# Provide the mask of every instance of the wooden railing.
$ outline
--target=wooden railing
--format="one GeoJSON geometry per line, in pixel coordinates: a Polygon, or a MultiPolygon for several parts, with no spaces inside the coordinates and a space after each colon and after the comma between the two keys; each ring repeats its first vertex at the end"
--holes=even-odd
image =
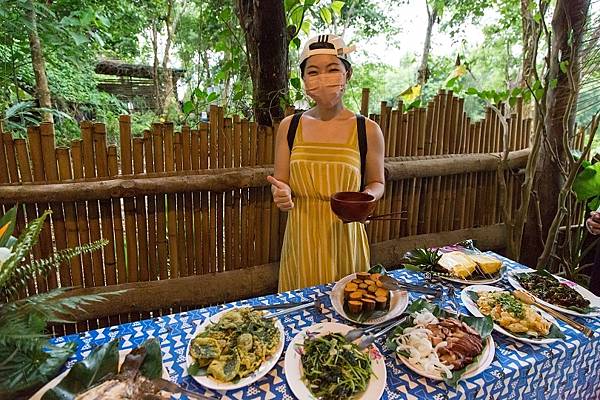
{"type": "MultiPolygon", "coordinates": [[[[53,211],[33,252],[36,257],[49,255],[52,251],[104,238],[110,242],[103,251],[77,258],[45,277],[29,282],[27,294],[39,293],[58,286],[81,286],[84,293],[127,287],[131,293],[80,318],[103,316],[101,320],[92,320],[80,329],[148,316],[151,310],[171,311],[186,307],[258,295],[276,290],[278,260],[287,216],[274,207],[265,177],[272,172],[275,127],[261,127],[237,117],[224,119],[222,109],[211,107],[210,122],[176,132],[172,123],[153,124],[150,130],[132,133],[129,115],[120,117],[119,146],[107,143],[106,127],[101,123],[81,122],[81,139],[74,140],[69,147],[55,147],[54,129],[50,123],[28,129],[27,139],[18,139],[3,131],[0,149],[0,205],[5,209],[19,202],[17,231],[47,208],[53,211]]],[[[482,248],[502,248],[505,242],[499,208],[500,192],[496,182],[502,142],[499,122],[490,111],[482,121],[472,123],[463,112],[463,100],[442,92],[425,108],[404,113],[381,104],[381,114],[370,116],[380,123],[386,139],[386,192],[375,213],[406,211],[406,221],[384,221],[367,225],[374,262],[397,263],[401,252],[417,245],[439,245],[471,237],[479,240],[482,248]]],[[[521,178],[517,171],[526,163],[530,120],[522,118],[520,104],[509,125],[510,171],[503,171],[509,182],[509,197],[516,206],[521,178]]]]}

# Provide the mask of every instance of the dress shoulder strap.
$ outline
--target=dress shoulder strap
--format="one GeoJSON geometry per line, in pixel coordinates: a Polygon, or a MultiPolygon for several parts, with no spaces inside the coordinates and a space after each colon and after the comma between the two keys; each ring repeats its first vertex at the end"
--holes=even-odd
{"type": "Polygon", "coordinates": [[[366,124],[365,117],[359,114],[356,114],[357,122],[357,130],[359,151],[360,155],[361,167],[361,182],[360,191],[364,190],[365,186],[365,179],[366,157],[368,149],[367,146],[366,128],[366,124]]]}
{"type": "Polygon", "coordinates": [[[300,112],[295,114],[292,118],[288,131],[287,136],[288,145],[290,152],[292,151],[295,138],[300,119],[303,113],[304,112],[300,112]]]}

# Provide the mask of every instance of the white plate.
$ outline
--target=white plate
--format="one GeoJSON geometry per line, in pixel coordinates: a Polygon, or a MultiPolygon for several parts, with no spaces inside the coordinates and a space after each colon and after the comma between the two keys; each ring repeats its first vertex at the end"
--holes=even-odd
{"type": "Polygon", "coordinates": [[[356,274],[351,274],[338,281],[332,289],[330,293],[330,297],[334,310],[345,319],[359,324],[370,325],[379,324],[392,319],[402,314],[408,305],[408,292],[404,291],[390,291],[390,302],[389,311],[384,315],[378,318],[371,319],[361,322],[356,321],[349,317],[344,310],[344,288],[348,282],[356,278],[356,274]]]}
{"type": "MultiPolygon", "coordinates": [[[[32,400],[41,400],[42,396],[48,391],[58,385],[69,372],[70,368],[66,370],[44,386],[29,399],[32,400]]],[[[119,350],[119,369],[123,362],[124,362],[125,358],[133,349],[119,350]]],[[[169,375],[163,364],[162,375],[162,379],[170,380],[169,375]]]]}
{"type": "Polygon", "coordinates": [[[596,317],[600,316],[600,297],[598,297],[588,290],[581,286],[569,280],[559,277],[553,275],[559,282],[564,283],[576,291],[589,301],[590,301],[590,307],[594,307],[598,310],[586,314],[580,313],[545,301],[524,289],[515,277],[516,274],[523,273],[532,273],[536,271],[530,269],[520,269],[511,271],[508,275],[508,282],[516,289],[523,290],[529,293],[536,298],[537,301],[557,311],[567,314],[583,317],[596,317]]]}
{"type": "MultiPolygon", "coordinates": [[[[252,384],[267,374],[277,363],[283,351],[285,340],[284,327],[278,319],[275,324],[280,333],[280,341],[275,353],[260,366],[256,371],[235,383],[230,383],[221,382],[209,376],[197,376],[191,375],[199,384],[210,389],[222,391],[237,389],[252,384]]],[[[235,308],[231,308],[222,311],[204,320],[202,324],[196,329],[188,343],[186,350],[187,367],[189,368],[194,362],[190,354],[190,346],[193,339],[196,335],[205,330],[208,325],[217,323],[224,314],[235,308]]]]}
{"type": "Polygon", "coordinates": [[[464,279],[462,278],[443,275],[437,275],[435,276],[448,281],[450,281],[455,283],[471,285],[478,284],[490,284],[498,282],[503,279],[506,274],[506,266],[503,262],[498,276],[494,278],[482,279],[464,279]]]}
{"type": "MultiPolygon", "coordinates": [[[[475,376],[487,369],[494,359],[495,353],[495,342],[490,334],[486,339],[486,345],[482,354],[476,363],[469,365],[464,373],[459,380],[464,380],[475,376]]],[[[409,359],[395,352],[397,358],[403,362],[406,366],[414,372],[425,377],[436,380],[445,380],[442,376],[433,372],[426,371],[419,366],[409,362],[409,359]]]]}
{"type": "MultiPolygon", "coordinates": [[[[285,354],[284,373],[289,386],[296,397],[303,400],[316,400],[315,396],[307,388],[303,380],[303,371],[300,354],[297,350],[298,346],[303,344],[306,337],[307,333],[312,333],[318,336],[324,336],[330,333],[340,333],[344,334],[354,328],[340,323],[329,322],[325,322],[308,327],[299,333],[293,338],[288,347],[285,354]]],[[[353,400],[375,400],[380,399],[384,391],[387,379],[387,375],[384,357],[376,346],[372,345],[369,350],[370,354],[373,374],[365,391],[353,400]]]]}
{"type": "MultiPolygon", "coordinates": [[[[484,316],[479,309],[477,305],[467,294],[468,291],[480,292],[499,291],[506,291],[506,290],[498,287],[486,285],[474,285],[464,288],[461,292],[461,300],[471,314],[475,316],[484,316]]],[[[560,338],[529,338],[517,336],[506,330],[498,324],[494,322],[494,330],[514,339],[520,341],[533,344],[546,344],[561,340],[560,338]]],[[[556,325],[560,328],[555,319],[550,315],[534,306],[535,309],[543,318],[556,325]]]]}

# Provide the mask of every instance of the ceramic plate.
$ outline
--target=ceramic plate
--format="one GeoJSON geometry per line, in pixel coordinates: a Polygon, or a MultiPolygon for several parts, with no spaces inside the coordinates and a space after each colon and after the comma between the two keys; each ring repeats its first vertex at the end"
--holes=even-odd
{"type": "MultiPolygon", "coordinates": [[[[70,370],[70,368],[59,375],[43,387],[30,398],[30,400],[41,400],[42,396],[48,391],[58,385],[62,380],[68,373],[70,370]]],[[[125,357],[134,349],[119,350],[119,369],[125,358],[125,357]]],[[[163,365],[162,378],[170,381],[169,375],[163,365]]]]}
{"type": "MultiPolygon", "coordinates": [[[[485,285],[474,285],[464,288],[461,292],[461,300],[471,314],[475,316],[484,316],[480,311],[477,305],[467,294],[468,291],[478,292],[499,291],[505,291],[505,289],[493,286],[485,285]]],[[[543,338],[523,337],[517,336],[506,330],[498,324],[494,322],[494,330],[514,339],[523,342],[535,344],[546,344],[562,340],[559,338],[543,338]]],[[[550,315],[534,306],[535,309],[543,318],[556,325],[560,328],[555,319],[550,315]]]]}
{"type": "MultiPolygon", "coordinates": [[[[489,367],[493,360],[495,355],[495,343],[491,335],[486,338],[486,344],[482,354],[479,358],[478,361],[469,365],[464,373],[459,380],[464,380],[475,376],[479,374],[489,367]]],[[[419,366],[411,363],[407,357],[396,353],[396,357],[404,363],[409,369],[418,374],[425,377],[436,380],[445,380],[442,376],[433,372],[426,371],[419,366]]]]}
{"type": "MultiPolygon", "coordinates": [[[[223,391],[236,389],[250,385],[263,377],[275,366],[282,354],[285,342],[285,337],[283,325],[278,319],[275,324],[280,333],[280,342],[274,354],[267,360],[255,371],[251,374],[240,380],[235,382],[221,382],[209,376],[192,376],[197,382],[203,386],[214,390],[223,391]]],[[[217,323],[226,312],[233,310],[233,308],[229,308],[218,313],[204,320],[202,324],[196,329],[188,343],[186,350],[187,367],[189,368],[194,362],[190,354],[190,347],[192,340],[196,335],[205,330],[208,325],[217,323]]]]}
{"type": "MultiPolygon", "coordinates": [[[[308,333],[318,336],[323,336],[332,333],[339,333],[344,334],[354,328],[340,323],[339,323],[327,322],[314,325],[303,330],[294,337],[287,348],[285,356],[284,371],[287,382],[295,396],[299,399],[306,400],[316,400],[316,398],[309,390],[306,386],[303,380],[303,370],[301,360],[301,356],[298,350],[298,346],[303,344],[308,333]]],[[[368,351],[371,357],[373,374],[370,379],[369,383],[365,392],[356,395],[352,400],[378,400],[382,395],[386,386],[387,374],[384,359],[378,348],[373,344],[368,351]]]]}
{"type": "Polygon", "coordinates": [[[344,300],[344,288],[346,284],[356,278],[356,274],[352,274],[343,278],[337,282],[330,293],[330,297],[332,305],[336,312],[344,318],[355,323],[366,325],[372,325],[381,323],[392,319],[402,314],[408,305],[408,292],[404,291],[390,291],[390,304],[389,311],[384,315],[380,317],[360,322],[353,319],[345,312],[343,304],[344,300]]]}
{"type": "Polygon", "coordinates": [[[508,275],[508,282],[516,289],[523,290],[529,293],[536,298],[537,301],[559,312],[576,316],[585,317],[596,317],[600,316],[600,298],[595,295],[588,290],[578,284],[563,278],[552,275],[562,283],[570,287],[579,293],[590,302],[590,307],[595,308],[597,310],[585,314],[547,302],[529,292],[525,289],[522,286],[515,277],[516,274],[525,273],[533,273],[534,271],[530,269],[520,269],[511,271],[508,275]]]}

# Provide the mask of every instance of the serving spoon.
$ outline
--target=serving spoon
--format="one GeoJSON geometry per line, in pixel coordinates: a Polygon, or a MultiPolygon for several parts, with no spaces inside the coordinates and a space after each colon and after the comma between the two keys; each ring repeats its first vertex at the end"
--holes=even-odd
{"type": "Polygon", "coordinates": [[[586,326],[567,317],[561,313],[543,304],[538,301],[530,294],[522,290],[516,290],[512,292],[515,297],[520,300],[529,305],[535,305],[549,314],[561,320],[575,329],[581,332],[588,337],[593,337],[594,333],[591,329],[586,326]]]}

